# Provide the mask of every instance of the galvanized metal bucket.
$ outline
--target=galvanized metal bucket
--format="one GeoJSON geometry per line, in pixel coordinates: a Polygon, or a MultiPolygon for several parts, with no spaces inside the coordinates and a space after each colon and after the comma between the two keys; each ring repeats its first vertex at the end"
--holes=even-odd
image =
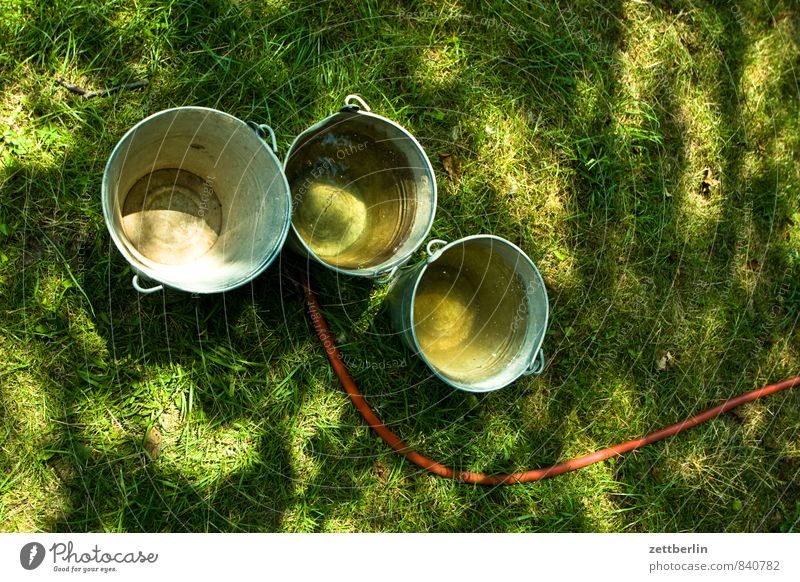
{"type": "Polygon", "coordinates": [[[544,356],[541,348],[548,321],[548,298],[542,277],[532,260],[513,243],[492,235],[474,235],[449,243],[439,240],[429,242],[427,260],[399,275],[388,296],[393,327],[406,344],[421,357],[438,377],[453,387],[470,392],[486,392],[503,388],[523,375],[541,373],[544,368],[544,356]]]}
{"type": "Polygon", "coordinates": [[[280,251],[288,234],[291,217],[291,199],[288,184],[276,154],[275,136],[269,127],[245,122],[221,111],[200,107],[180,107],[159,112],[141,121],[127,132],[115,147],[105,167],[102,185],[102,205],[107,227],[116,246],[135,271],[132,286],[141,293],[156,292],[165,286],[192,293],[213,293],[227,291],[247,283],[267,268],[280,251]],[[155,286],[143,287],[139,276],[157,282],[155,286]],[[271,135],[271,148],[263,139],[271,135]]]}
{"type": "Polygon", "coordinates": [[[432,226],[436,207],[436,184],[433,169],[423,149],[414,137],[397,123],[372,113],[364,101],[355,94],[345,98],[345,107],[301,133],[291,145],[283,166],[292,192],[294,209],[289,243],[291,247],[339,273],[356,276],[389,278],[422,245],[432,226]]]}

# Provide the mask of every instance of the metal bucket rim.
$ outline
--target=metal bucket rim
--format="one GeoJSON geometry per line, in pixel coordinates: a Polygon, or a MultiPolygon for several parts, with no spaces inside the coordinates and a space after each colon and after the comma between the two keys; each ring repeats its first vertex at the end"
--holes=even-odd
{"type": "Polygon", "coordinates": [[[136,265],[131,261],[132,254],[122,240],[114,227],[111,202],[108,194],[110,187],[108,183],[111,164],[115,161],[122,145],[128,137],[146,123],[160,116],[179,111],[196,111],[222,115],[240,124],[249,131],[254,131],[242,119],[221,110],[200,106],[179,106],[162,110],[143,118],[126,131],[115,145],[104,167],[101,189],[101,204],[106,228],[118,250],[136,273],[165,286],[185,292],[209,294],[229,291],[242,286],[256,278],[270,266],[281,251],[288,236],[292,213],[292,201],[291,192],[285,175],[284,168],[276,154],[262,138],[257,139],[267,152],[283,182],[283,190],[288,200],[288,218],[283,224],[276,246],[260,265],[239,280],[223,286],[200,289],[195,289],[191,285],[183,286],[171,281],[164,281],[149,267],[134,257],[136,265]]]}
{"type": "Polygon", "coordinates": [[[422,247],[432,228],[435,217],[438,200],[438,193],[435,173],[431,162],[418,140],[406,129],[395,121],[369,111],[358,109],[350,112],[338,111],[313,124],[295,137],[287,151],[283,164],[284,175],[290,157],[300,139],[310,133],[321,129],[326,123],[339,116],[345,114],[361,115],[373,118],[388,124],[399,130],[403,135],[411,141],[421,156],[428,170],[431,181],[432,193],[432,211],[419,242],[404,255],[386,262],[377,267],[361,269],[343,269],[330,264],[319,257],[309,246],[296,230],[292,219],[289,226],[305,252],[319,264],[337,273],[352,276],[375,278],[403,265],[422,247]]]}
{"type": "MultiPolygon", "coordinates": [[[[414,308],[418,287],[429,265],[439,259],[444,252],[460,244],[479,239],[496,241],[513,249],[522,257],[533,270],[543,289],[544,305],[544,319],[539,337],[531,354],[531,360],[540,352],[543,344],[549,319],[549,300],[543,278],[538,268],[533,261],[520,247],[504,238],[490,234],[477,234],[467,236],[448,243],[435,251],[435,253],[422,263],[415,277],[411,291],[411,297],[409,311],[409,315],[411,323],[410,330],[416,353],[436,376],[447,384],[461,390],[476,393],[483,393],[498,390],[506,386],[492,387],[480,387],[455,381],[444,376],[429,360],[422,350],[417,337],[414,322],[414,308]]],[[[525,373],[523,368],[509,383],[515,381],[525,373]]]]}

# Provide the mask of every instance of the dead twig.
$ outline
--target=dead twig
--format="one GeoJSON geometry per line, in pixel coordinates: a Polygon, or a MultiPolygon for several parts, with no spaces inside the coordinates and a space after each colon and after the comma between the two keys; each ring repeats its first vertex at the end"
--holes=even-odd
{"type": "Polygon", "coordinates": [[[60,78],[55,82],[70,91],[79,95],[84,95],[88,92],[86,90],[76,85],[71,84],[66,82],[63,78],[60,78]]]}
{"type": "Polygon", "coordinates": [[[85,99],[101,96],[124,90],[131,90],[141,88],[148,84],[148,80],[138,80],[133,82],[96,91],[87,90],[79,86],[67,82],[62,78],[58,78],[56,83],[71,92],[81,96],[85,99]]]}

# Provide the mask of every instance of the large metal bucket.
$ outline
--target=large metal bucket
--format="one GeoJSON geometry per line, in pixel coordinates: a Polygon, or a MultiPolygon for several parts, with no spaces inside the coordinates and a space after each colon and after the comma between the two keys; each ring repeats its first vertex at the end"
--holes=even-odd
{"type": "Polygon", "coordinates": [[[503,388],[524,374],[540,374],[544,368],[542,346],[548,319],[548,297],[540,273],[529,257],[513,243],[492,235],[474,235],[449,243],[437,240],[429,242],[427,260],[403,273],[395,282],[389,295],[392,324],[407,345],[421,357],[438,377],[453,387],[470,392],[486,392],[503,388]]]}
{"type": "Polygon", "coordinates": [[[296,138],[288,151],[284,167],[293,197],[292,231],[289,245],[336,272],[365,277],[391,276],[422,244],[430,231],[436,208],[436,182],[431,164],[419,143],[401,126],[383,117],[373,114],[359,96],[351,95],[345,99],[345,108],[306,130],[296,138]]]}
{"type": "Polygon", "coordinates": [[[154,292],[165,286],[192,293],[213,293],[226,291],[247,283],[267,268],[281,250],[288,233],[291,216],[291,200],[287,181],[275,152],[275,139],[270,128],[243,121],[217,110],[199,107],[180,107],[159,112],[141,121],[126,133],[114,149],[106,165],[102,185],[102,205],[107,227],[116,246],[135,271],[133,285],[139,292],[154,292]],[[146,289],[139,283],[139,275],[159,284],[146,289]],[[271,149],[263,142],[268,132],[272,137],[271,149]]]}

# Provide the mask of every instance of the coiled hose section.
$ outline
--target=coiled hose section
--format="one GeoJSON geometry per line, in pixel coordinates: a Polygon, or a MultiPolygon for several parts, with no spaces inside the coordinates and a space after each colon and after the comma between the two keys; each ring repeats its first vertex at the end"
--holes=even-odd
{"type": "Polygon", "coordinates": [[[455,470],[431,459],[412,449],[393,432],[387,428],[372,410],[356,386],[345,366],[327,324],[321,312],[320,305],[307,277],[303,276],[301,280],[310,317],[314,328],[324,348],[335,373],[352,402],[373,430],[394,450],[416,465],[436,475],[465,483],[488,486],[516,484],[536,481],[570,472],[664,439],[717,417],[743,404],[800,384],[800,375],[740,395],[727,400],[721,404],[688,419],[651,433],[642,438],[631,440],[573,459],[547,467],[509,474],[489,475],[475,472],[455,470]]]}

